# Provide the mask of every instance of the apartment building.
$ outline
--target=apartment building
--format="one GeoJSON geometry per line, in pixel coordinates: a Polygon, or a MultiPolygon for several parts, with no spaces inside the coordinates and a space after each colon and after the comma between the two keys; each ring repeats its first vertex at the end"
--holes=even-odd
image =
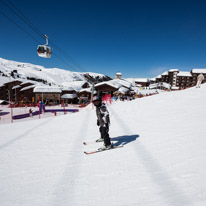
{"type": "Polygon", "coordinates": [[[205,78],[203,82],[201,83],[205,83],[206,81],[206,69],[193,69],[189,72],[185,71],[180,71],[177,69],[172,69],[168,71],[167,71],[162,74],[157,76],[156,78],[156,82],[163,82],[168,83],[171,85],[171,89],[183,89],[191,87],[196,85],[198,75],[202,73],[203,74],[205,78]]]}

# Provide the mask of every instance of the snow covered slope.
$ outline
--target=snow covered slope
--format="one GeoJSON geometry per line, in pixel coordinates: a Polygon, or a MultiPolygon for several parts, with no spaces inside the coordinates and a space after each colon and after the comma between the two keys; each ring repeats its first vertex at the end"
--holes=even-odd
{"type": "MultiPolygon", "coordinates": [[[[49,84],[49,83],[55,85],[61,85],[66,82],[79,81],[85,80],[84,79],[84,73],[77,72],[73,72],[56,68],[44,68],[43,66],[35,65],[27,63],[24,63],[13,61],[8,60],[0,58],[0,86],[2,82],[5,83],[5,78],[8,78],[8,81],[14,78],[27,79],[39,81],[49,84]]],[[[93,73],[89,73],[91,76],[95,77],[97,76],[102,77],[105,75],[93,73]]]]}
{"type": "Polygon", "coordinates": [[[205,125],[206,119],[206,83],[199,89],[193,88],[182,91],[164,93],[154,96],[147,97],[128,102],[115,102],[109,108],[111,119],[110,136],[115,144],[124,144],[123,148],[86,156],[83,152],[92,150],[101,146],[102,143],[85,146],[81,142],[94,140],[99,137],[96,121],[95,111],[91,105],[84,109],[79,113],[45,119],[0,125],[1,136],[0,141],[0,184],[1,206],[38,206],[63,206],[67,205],[76,206],[102,206],[106,205],[115,206],[204,206],[206,202],[206,129],[205,125]]]}

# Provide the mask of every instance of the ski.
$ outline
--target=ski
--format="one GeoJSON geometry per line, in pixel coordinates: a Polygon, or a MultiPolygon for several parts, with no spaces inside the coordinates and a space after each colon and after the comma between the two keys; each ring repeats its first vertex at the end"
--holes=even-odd
{"type": "Polygon", "coordinates": [[[122,146],[124,145],[120,145],[118,146],[114,146],[113,148],[101,150],[98,149],[93,151],[88,152],[84,151],[84,154],[88,155],[97,153],[101,152],[115,149],[120,148],[124,147],[122,146]]]}

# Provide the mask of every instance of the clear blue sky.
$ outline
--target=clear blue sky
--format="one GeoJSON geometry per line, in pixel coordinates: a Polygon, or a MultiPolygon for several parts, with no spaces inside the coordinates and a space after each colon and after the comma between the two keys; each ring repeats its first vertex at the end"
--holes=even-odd
{"type": "MultiPolygon", "coordinates": [[[[118,72],[122,72],[123,77],[154,77],[171,68],[177,68],[183,71],[189,71],[193,68],[206,68],[206,1],[194,0],[149,0],[140,1],[124,0],[43,0],[36,0],[32,1],[24,0],[10,0],[41,32],[47,34],[51,41],[70,56],[87,71],[107,74],[112,77],[118,72]]],[[[7,2],[7,0],[0,0],[0,10],[16,23],[26,30],[32,36],[29,36],[7,18],[0,13],[0,57],[12,60],[41,65],[47,67],[56,67],[75,71],[68,66],[70,63],[77,71],[82,71],[64,58],[67,58],[59,50],[54,48],[54,54],[50,59],[46,59],[38,57],[36,50],[38,43],[45,44],[44,40],[35,32],[31,29],[7,7],[1,1],[7,2]],[[69,64],[64,64],[66,60],[69,64]]]]}

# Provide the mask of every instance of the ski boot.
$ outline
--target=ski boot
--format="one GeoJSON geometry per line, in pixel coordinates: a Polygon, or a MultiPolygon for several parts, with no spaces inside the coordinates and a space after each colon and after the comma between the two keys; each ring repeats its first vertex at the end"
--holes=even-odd
{"type": "Polygon", "coordinates": [[[103,142],[105,140],[102,138],[100,138],[95,141],[97,142],[103,142]]]}
{"type": "Polygon", "coordinates": [[[114,146],[111,142],[111,144],[106,146],[107,145],[104,145],[97,150],[101,151],[104,150],[108,150],[114,148],[114,146]]]}

